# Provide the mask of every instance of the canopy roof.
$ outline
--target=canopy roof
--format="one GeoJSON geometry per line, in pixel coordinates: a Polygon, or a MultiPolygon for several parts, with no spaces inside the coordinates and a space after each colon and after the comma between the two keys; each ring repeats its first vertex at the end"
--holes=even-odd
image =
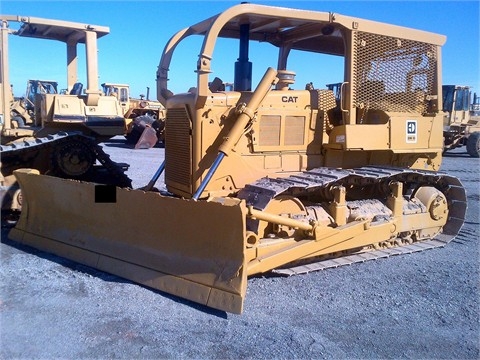
{"type": "Polygon", "coordinates": [[[109,27],[87,24],[57,20],[46,19],[42,18],[23,16],[5,15],[1,15],[0,19],[9,22],[17,22],[22,23],[19,29],[12,32],[15,35],[23,37],[37,38],[41,39],[56,40],[64,42],[73,41],[80,43],[85,43],[86,39],[86,31],[93,31],[97,33],[97,39],[110,33],[109,27]]]}

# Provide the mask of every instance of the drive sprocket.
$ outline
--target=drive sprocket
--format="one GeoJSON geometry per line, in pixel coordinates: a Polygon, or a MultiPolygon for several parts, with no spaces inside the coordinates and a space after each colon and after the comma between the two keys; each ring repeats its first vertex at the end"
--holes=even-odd
{"type": "Polygon", "coordinates": [[[54,150],[52,155],[52,159],[55,173],[59,176],[70,178],[81,178],[87,175],[91,172],[96,161],[96,156],[92,146],[94,146],[88,138],[82,137],[75,137],[57,145],[54,150]]]}

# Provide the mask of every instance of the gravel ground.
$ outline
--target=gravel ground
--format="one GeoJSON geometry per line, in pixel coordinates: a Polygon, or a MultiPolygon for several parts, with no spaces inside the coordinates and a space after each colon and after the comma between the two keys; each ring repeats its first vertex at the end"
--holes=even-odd
{"type": "MultiPolygon", "coordinates": [[[[468,192],[468,210],[465,224],[457,238],[445,248],[379,260],[287,278],[264,276],[249,279],[244,314],[234,315],[215,310],[131,283],[122,279],[64,259],[17,244],[7,239],[8,228],[2,228],[0,283],[1,359],[55,358],[68,359],[107,358],[259,359],[351,358],[416,359],[479,359],[480,337],[479,312],[479,199],[480,189],[479,160],[470,158],[461,148],[446,155],[442,170],[460,178],[468,192]]],[[[128,174],[134,181],[134,188],[145,185],[163,159],[164,149],[132,150],[124,147],[121,139],[117,138],[103,145],[113,160],[131,164],[128,174]]]]}

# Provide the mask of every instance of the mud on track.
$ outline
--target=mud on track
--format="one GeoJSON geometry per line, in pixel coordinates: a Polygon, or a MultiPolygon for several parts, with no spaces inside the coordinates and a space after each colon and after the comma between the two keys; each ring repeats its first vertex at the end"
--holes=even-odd
{"type": "MultiPolygon", "coordinates": [[[[277,359],[308,358],[395,358],[476,359],[480,357],[479,287],[480,162],[459,149],[445,155],[442,170],[460,178],[467,190],[468,206],[466,222],[458,237],[445,248],[384,259],[292,277],[256,277],[249,280],[244,314],[239,316],[217,311],[162,293],[145,288],[119,278],[67,260],[19,245],[7,239],[8,228],[2,228],[0,279],[0,359],[65,358],[220,358],[224,359],[255,358],[277,359]]],[[[130,163],[128,174],[133,180],[134,187],[145,186],[163,159],[164,149],[132,150],[125,146],[122,138],[116,138],[103,145],[114,161],[130,163]]],[[[147,212],[133,215],[149,216],[147,212]]]]}

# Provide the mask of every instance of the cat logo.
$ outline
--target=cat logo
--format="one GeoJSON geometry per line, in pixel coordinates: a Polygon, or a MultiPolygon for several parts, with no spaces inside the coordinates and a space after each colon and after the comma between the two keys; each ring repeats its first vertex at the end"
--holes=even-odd
{"type": "Polygon", "coordinates": [[[295,103],[297,102],[298,97],[296,96],[282,96],[282,102],[295,103]]]}
{"type": "Polygon", "coordinates": [[[417,121],[415,120],[407,120],[406,125],[406,143],[417,143],[417,121]]]}

